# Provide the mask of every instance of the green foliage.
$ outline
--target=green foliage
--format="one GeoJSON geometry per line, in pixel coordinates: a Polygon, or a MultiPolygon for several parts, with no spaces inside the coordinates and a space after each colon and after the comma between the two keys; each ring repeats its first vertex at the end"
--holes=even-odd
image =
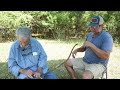
{"type": "Polygon", "coordinates": [[[99,15],[103,17],[105,22],[104,27],[104,28],[112,34],[113,38],[115,43],[120,43],[120,29],[119,31],[120,25],[120,11],[0,11],[0,32],[1,30],[0,37],[0,41],[11,40],[15,40],[15,30],[20,26],[26,26],[31,27],[32,31],[32,33],[37,34],[41,34],[42,36],[38,38],[57,39],[62,39],[67,40],[73,38],[81,38],[85,37],[89,30],[87,25],[89,24],[91,17],[95,15],[99,15]],[[9,37],[6,37],[7,36],[9,37]]]}
{"type": "Polygon", "coordinates": [[[18,28],[20,26],[29,26],[32,19],[32,16],[25,14],[22,13],[24,12],[16,11],[12,12],[14,11],[0,11],[0,32],[1,30],[0,36],[1,40],[0,41],[10,40],[14,40],[15,38],[15,32],[16,28],[18,28]]]}
{"type": "Polygon", "coordinates": [[[0,14],[0,27],[5,28],[15,29],[16,28],[20,26],[27,26],[27,23],[29,26],[31,19],[32,21],[32,16],[25,14],[21,13],[23,12],[17,11],[1,11],[0,14]]]}

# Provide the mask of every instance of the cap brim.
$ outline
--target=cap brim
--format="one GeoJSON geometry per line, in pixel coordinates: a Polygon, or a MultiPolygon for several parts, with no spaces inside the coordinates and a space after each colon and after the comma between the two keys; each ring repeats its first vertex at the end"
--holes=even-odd
{"type": "Polygon", "coordinates": [[[100,26],[99,25],[94,23],[95,24],[91,23],[90,22],[89,26],[94,27],[100,26]]]}

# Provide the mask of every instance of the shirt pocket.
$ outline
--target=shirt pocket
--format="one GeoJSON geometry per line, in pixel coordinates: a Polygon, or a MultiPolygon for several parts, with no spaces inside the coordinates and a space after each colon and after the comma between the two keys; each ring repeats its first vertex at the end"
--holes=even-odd
{"type": "Polygon", "coordinates": [[[32,61],[36,64],[38,63],[39,55],[36,55],[32,56],[33,61],[32,59],[32,61]]]}

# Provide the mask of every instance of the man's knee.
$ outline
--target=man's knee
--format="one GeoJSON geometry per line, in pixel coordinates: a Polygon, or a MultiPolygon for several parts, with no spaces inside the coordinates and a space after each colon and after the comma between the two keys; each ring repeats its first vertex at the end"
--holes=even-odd
{"type": "Polygon", "coordinates": [[[70,59],[64,63],[64,66],[73,66],[72,61],[72,59],[70,59]]]}
{"type": "Polygon", "coordinates": [[[64,66],[67,67],[68,65],[69,67],[68,62],[64,62],[64,66]]]}
{"type": "Polygon", "coordinates": [[[83,72],[83,76],[82,74],[83,78],[84,79],[93,79],[94,77],[93,73],[91,71],[85,70],[87,71],[83,72]]]}

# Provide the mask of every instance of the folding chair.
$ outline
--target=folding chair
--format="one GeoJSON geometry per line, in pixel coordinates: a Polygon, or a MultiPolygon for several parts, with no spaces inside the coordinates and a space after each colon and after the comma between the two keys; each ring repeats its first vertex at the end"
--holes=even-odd
{"type": "Polygon", "coordinates": [[[105,70],[102,74],[101,80],[102,79],[104,79],[104,75],[106,80],[107,78],[107,66],[105,70]]]}

